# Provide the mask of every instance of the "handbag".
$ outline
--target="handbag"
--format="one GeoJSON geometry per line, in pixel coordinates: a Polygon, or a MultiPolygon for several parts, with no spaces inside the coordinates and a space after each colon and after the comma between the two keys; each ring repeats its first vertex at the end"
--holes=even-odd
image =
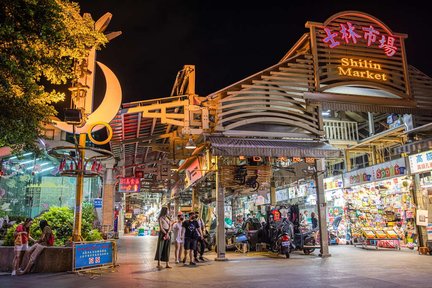
{"type": "Polygon", "coordinates": [[[21,234],[19,234],[15,237],[14,241],[14,245],[16,246],[18,246],[22,245],[22,238],[21,234]]]}

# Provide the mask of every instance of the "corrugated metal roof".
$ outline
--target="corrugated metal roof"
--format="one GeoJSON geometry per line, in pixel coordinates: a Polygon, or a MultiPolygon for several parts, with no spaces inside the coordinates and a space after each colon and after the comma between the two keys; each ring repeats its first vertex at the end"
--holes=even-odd
{"type": "Polygon", "coordinates": [[[324,158],[341,157],[341,150],[323,142],[315,141],[282,140],[268,139],[229,138],[227,137],[214,137],[210,136],[209,138],[213,155],[218,156],[246,156],[283,157],[303,157],[324,158]]]}

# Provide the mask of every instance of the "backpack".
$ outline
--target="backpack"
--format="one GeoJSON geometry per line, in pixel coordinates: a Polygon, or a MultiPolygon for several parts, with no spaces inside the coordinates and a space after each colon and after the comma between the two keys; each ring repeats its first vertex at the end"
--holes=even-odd
{"type": "Polygon", "coordinates": [[[51,232],[47,241],[48,246],[53,246],[54,244],[54,240],[55,240],[53,232],[52,234],[51,232]]]}

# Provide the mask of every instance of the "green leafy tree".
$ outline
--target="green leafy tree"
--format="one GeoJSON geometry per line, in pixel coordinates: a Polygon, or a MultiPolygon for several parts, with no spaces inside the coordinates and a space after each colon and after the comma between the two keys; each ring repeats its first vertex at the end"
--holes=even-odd
{"type": "MultiPolygon", "coordinates": [[[[32,226],[30,228],[30,233],[34,239],[39,239],[42,232],[39,227],[40,220],[46,220],[52,229],[55,237],[55,246],[63,246],[68,244],[72,236],[74,217],[73,210],[67,207],[51,207],[50,209],[34,219],[32,226]]],[[[92,224],[95,218],[92,204],[88,203],[84,203],[83,207],[82,226],[81,233],[85,241],[89,241],[102,240],[102,235],[97,229],[93,229],[92,224]]],[[[12,226],[14,227],[9,228],[6,234],[4,245],[7,246],[14,246],[13,232],[15,231],[17,225],[12,226]]]]}
{"type": "Polygon", "coordinates": [[[17,151],[23,149],[36,151],[37,147],[35,141],[39,135],[43,124],[56,114],[53,104],[64,99],[64,94],[50,87],[67,83],[75,78],[73,64],[87,57],[90,48],[99,47],[107,42],[105,35],[94,30],[94,20],[87,14],[81,16],[78,4],[65,0],[1,0],[0,5],[0,112],[0,147],[8,146],[17,151]]]}

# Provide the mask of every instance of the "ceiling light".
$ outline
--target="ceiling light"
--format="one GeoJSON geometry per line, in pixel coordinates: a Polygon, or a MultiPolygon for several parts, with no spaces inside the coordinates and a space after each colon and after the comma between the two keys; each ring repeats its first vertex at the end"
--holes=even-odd
{"type": "Polygon", "coordinates": [[[190,137],[187,144],[185,146],[186,149],[196,149],[196,145],[193,140],[192,137],[190,137]]]}

